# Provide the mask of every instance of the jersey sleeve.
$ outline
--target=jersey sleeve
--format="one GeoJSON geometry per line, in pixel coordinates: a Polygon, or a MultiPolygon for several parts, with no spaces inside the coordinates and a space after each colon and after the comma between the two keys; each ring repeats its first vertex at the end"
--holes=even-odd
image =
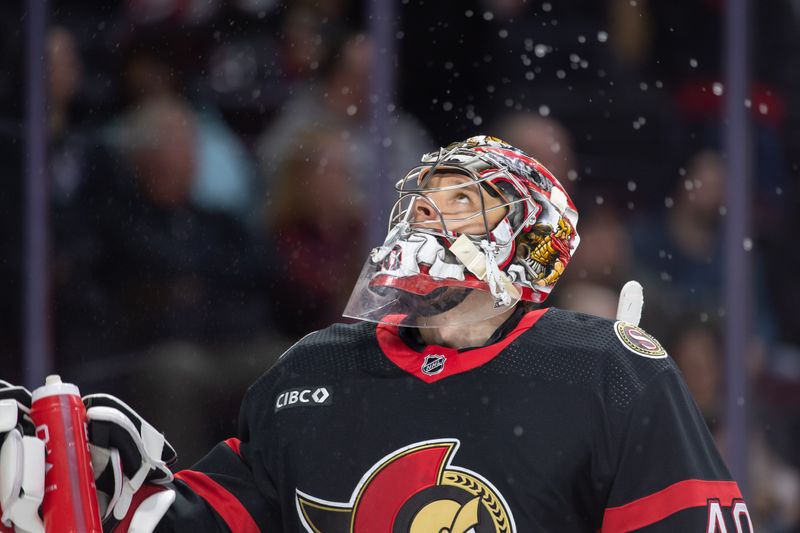
{"type": "MultiPolygon", "coordinates": [[[[283,530],[277,491],[264,465],[262,448],[257,439],[253,440],[253,426],[259,424],[259,413],[263,411],[254,401],[251,387],[243,403],[240,415],[238,438],[232,438],[218,444],[202,459],[190,468],[176,473],[174,482],[166,486],[176,492],[175,500],[155,529],[156,533],[183,532],[201,533],[227,531],[239,533],[279,533],[283,530]]],[[[158,488],[154,486],[143,487],[143,497],[158,488]]],[[[114,529],[115,533],[128,530],[123,527],[114,529]]]]}
{"type": "Polygon", "coordinates": [[[601,533],[642,532],[702,531],[709,533],[752,532],[752,525],[737,483],[732,479],[700,414],[680,374],[673,368],[659,374],[645,390],[628,414],[617,451],[616,467],[602,519],[601,533]]]}

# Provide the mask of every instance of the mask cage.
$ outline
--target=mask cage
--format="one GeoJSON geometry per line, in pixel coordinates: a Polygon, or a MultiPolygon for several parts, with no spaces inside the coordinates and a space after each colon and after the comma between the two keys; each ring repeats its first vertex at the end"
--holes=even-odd
{"type": "MultiPolygon", "coordinates": [[[[508,199],[508,194],[499,190],[492,182],[500,176],[513,184],[515,189],[525,187],[516,176],[510,173],[505,165],[487,153],[477,153],[471,150],[458,147],[447,151],[441,148],[435,162],[418,166],[413,169],[394,185],[399,197],[393,206],[389,220],[388,233],[399,227],[404,229],[403,233],[414,231],[418,231],[445,238],[451,243],[458,237],[458,233],[448,229],[447,222],[454,223],[465,222],[481,216],[485,233],[474,237],[490,239],[492,233],[488,221],[487,213],[499,209],[508,208],[510,213],[518,204],[526,204],[529,216],[514,228],[509,238],[504,242],[496,242],[500,246],[505,246],[515,239],[524,228],[534,222],[539,211],[534,201],[527,195],[517,193],[518,198],[508,199]],[[445,216],[432,198],[426,195],[435,192],[454,190],[473,187],[481,187],[502,198],[505,203],[486,209],[484,195],[480,193],[480,210],[463,217],[445,216]],[[449,173],[463,175],[471,180],[462,183],[439,187],[427,187],[434,174],[449,173]],[[416,203],[420,201],[433,208],[437,216],[436,220],[414,221],[416,203]],[[481,175],[473,169],[477,166],[487,168],[481,175]],[[425,224],[438,224],[439,228],[426,228],[425,224]]],[[[429,154],[422,159],[432,159],[433,155],[429,154]]]]}

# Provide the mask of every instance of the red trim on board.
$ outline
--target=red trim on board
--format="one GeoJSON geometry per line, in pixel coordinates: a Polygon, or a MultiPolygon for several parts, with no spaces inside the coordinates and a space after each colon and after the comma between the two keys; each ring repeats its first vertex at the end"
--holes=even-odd
{"type": "Polygon", "coordinates": [[[724,506],[726,502],[742,498],[740,491],[735,481],[684,480],[669,486],[659,491],[624,505],[605,509],[601,533],[619,533],[637,530],[662,520],[675,513],[694,507],[705,507],[710,499],[719,499],[724,506]]]}

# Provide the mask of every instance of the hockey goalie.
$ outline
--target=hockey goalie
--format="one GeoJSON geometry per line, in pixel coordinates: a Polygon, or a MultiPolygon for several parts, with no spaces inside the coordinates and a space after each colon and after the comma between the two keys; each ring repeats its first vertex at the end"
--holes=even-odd
{"type": "MultiPolygon", "coordinates": [[[[305,336],[249,388],[241,407],[238,435],[218,445],[189,470],[169,471],[176,452],[133,409],[111,395],[86,396],[94,473],[104,531],[378,533],[683,532],[752,532],[752,524],[736,482],[732,480],[675,365],[661,344],[638,325],[638,317],[614,321],[543,306],[579,245],[577,209],[558,180],[531,156],[494,137],[476,136],[429,153],[396,186],[399,196],[390,217],[388,236],[369,255],[343,315],[359,320],[354,324],[338,324],[305,336]]],[[[35,496],[15,482],[26,461],[21,439],[33,433],[26,416],[30,401],[24,389],[7,385],[2,390],[3,461],[0,476],[3,527],[29,532],[40,526],[35,496]]]]}

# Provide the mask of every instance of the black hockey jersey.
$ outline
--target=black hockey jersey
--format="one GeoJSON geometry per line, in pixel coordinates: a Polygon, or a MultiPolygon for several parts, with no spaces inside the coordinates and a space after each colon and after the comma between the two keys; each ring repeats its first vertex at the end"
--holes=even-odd
{"type": "Polygon", "coordinates": [[[366,323],[334,326],[303,338],[249,389],[242,407],[239,437],[220,444],[192,469],[178,473],[174,487],[179,495],[157,531],[218,531],[288,533],[480,533],[674,531],[720,532],[753,531],[748,512],[676,367],[656,339],[632,325],[551,308],[527,312],[504,338],[484,347],[460,351],[441,346],[409,347],[396,327],[366,323]]]}

